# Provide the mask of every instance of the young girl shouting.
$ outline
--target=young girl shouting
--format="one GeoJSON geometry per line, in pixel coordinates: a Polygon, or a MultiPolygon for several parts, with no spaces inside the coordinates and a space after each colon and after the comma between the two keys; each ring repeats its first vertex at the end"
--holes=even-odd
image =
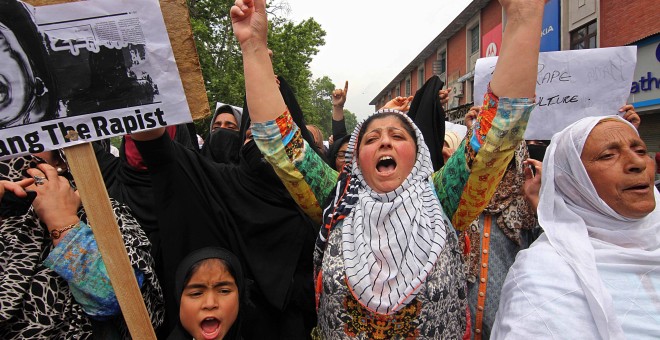
{"type": "Polygon", "coordinates": [[[246,300],[245,291],[245,281],[239,260],[232,253],[225,249],[216,247],[208,247],[194,251],[184,258],[177,268],[175,285],[179,307],[179,323],[168,338],[172,340],[185,339],[209,340],[214,339],[240,339],[240,315],[246,300]]]}

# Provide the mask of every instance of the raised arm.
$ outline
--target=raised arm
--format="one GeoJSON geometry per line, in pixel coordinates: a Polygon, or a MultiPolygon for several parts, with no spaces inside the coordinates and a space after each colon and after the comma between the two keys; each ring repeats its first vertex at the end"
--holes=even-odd
{"type": "Polygon", "coordinates": [[[347,98],[348,86],[348,81],[346,81],[344,89],[335,89],[332,93],[332,106],[333,104],[332,119],[338,121],[344,120],[344,114],[343,109],[347,98]]]}
{"type": "Polygon", "coordinates": [[[286,109],[286,105],[279,91],[276,83],[271,80],[275,77],[267,45],[267,30],[268,26],[265,0],[237,0],[230,12],[234,33],[240,44],[243,56],[244,72],[246,88],[246,98],[252,122],[257,123],[273,120],[283,113],[286,109]]]}
{"type": "Polygon", "coordinates": [[[237,0],[231,11],[233,30],[242,48],[246,89],[246,99],[252,124],[252,135],[263,156],[271,165],[293,198],[307,215],[317,222],[321,220],[321,206],[329,195],[336,182],[338,174],[320,157],[304,139],[300,130],[289,113],[285,102],[276,84],[271,81],[274,74],[267,47],[267,21],[265,7],[265,0],[237,0]]]}
{"type": "Polygon", "coordinates": [[[335,141],[343,137],[348,133],[345,126],[344,107],[347,98],[348,86],[348,81],[346,81],[344,89],[335,89],[332,93],[332,136],[335,141]]]}
{"type": "Polygon", "coordinates": [[[490,87],[490,91],[484,98],[482,110],[459,149],[450,158],[444,168],[434,174],[434,181],[440,201],[446,213],[452,217],[452,223],[455,229],[462,231],[481,213],[492,197],[513,155],[515,148],[522,139],[533,105],[536,81],[536,76],[540,43],[540,34],[543,12],[544,0],[499,0],[507,14],[507,23],[503,37],[503,46],[490,87]]]}
{"type": "Polygon", "coordinates": [[[499,0],[506,14],[506,25],[502,40],[502,47],[491,82],[492,91],[497,97],[520,98],[531,98],[535,97],[536,80],[540,43],[544,5],[547,0],[499,0]]]}

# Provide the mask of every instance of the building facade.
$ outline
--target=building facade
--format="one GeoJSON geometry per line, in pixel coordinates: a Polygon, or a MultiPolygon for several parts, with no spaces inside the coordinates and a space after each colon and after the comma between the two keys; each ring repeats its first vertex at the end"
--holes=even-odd
{"type": "MultiPolygon", "coordinates": [[[[637,64],[628,102],[634,105],[642,120],[640,133],[651,152],[660,152],[660,5],[657,0],[636,0],[625,2],[610,0],[551,0],[546,6],[542,31],[541,52],[550,51],[636,45],[637,49],[637,64]]],[[[412,95],[433,75],[439,76],[448,86],[453,88],[447,110],[448,120],[461,123],[465,114],[473,104],[474,66],[477,58],[499,55],[503,30],[506,20],[498,0],[474,0],[369,103],[378,108],[394,97],[412,95]]]]}

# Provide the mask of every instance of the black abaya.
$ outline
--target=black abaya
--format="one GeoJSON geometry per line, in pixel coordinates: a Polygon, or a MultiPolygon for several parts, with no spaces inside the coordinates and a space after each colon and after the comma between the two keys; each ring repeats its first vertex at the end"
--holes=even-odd
{"type": "MultiPolygon", "coordinates": [[[[235,253],[246,269],[246,276],[255,282],[251,290],[256,308],[261,317],[256,318],[248,312],[246,316],[247,325],[251,319],[263,325],[278,319],[292,305],[305,310],[308,317],[315,318],[312,282],[311,248],[318,229],[297,206],[253,142],[243,146],[239,165],[235,166],[215,163],[199,154],[173,143],[165,133],[160,139],[136,143],[150,170],[156,202],[163,254],[164,284],[166,307],[170,320],[175,320],[178,311],[173,297],[174,268],[190,251],[208,246],[221,246],[235,253]],[[305,292],[302,297],[291,299],[290,295],[298,296],[301,291],[305,292]],[[264,315],[263,310],[273,311],[264,315]]],[[[277,337],[277,329],[261,327],[246,327],[243,334],[244,338],[277,337]]],[[[304,327],[300,334],[307,332],[309,327],[304,327]]]]}
{"type": "Polygon", "coordinates": [[[431,156],[434,171],[439,170],[444,164],[442,153],[442,149],[444,145],[445,123],[445,113],[440,101],[439,92],[445,84],[437,76],[433,76],[417,91],[412,102],[408,115],[413,120],[420,130],[429,149],[431,156]]]}

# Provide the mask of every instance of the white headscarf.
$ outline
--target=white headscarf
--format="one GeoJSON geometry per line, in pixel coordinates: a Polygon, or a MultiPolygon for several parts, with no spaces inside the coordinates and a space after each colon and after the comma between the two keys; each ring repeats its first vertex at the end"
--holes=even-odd
{"type": "Polygon", "coordinates": [[[600,278],[597,268],[597,263],[620,263],[628,268],[621,271],[645,273],[660,265],[660,195],[656,189],[654,193],[656,204],[655,210],[644,218],[636,219],[624,217],[613,210],[599,197],[584,167],[580,158],[586,139],[597,123],[604,119],[616,119],[629,125],[634,129],[632,125],[618,116],[590,117],[582,119],[556,134],[547,150],[543,163],[542,184],[538,209],[539,221],[551,245],[568,264],[577,275],[584,292],[599,334],[604,339],[625,339],[620,323],[615,313],[611,295],[600,278]],[[598,245],[594,250],[594,239],[598,245]]]}
{"type": "MultiPolygon", "coordinates": [[[[434,192],[430,179],[433,169],[428,149],[420,131],[408,116],[401,114],[415,130],[418,149],[414,166],[411,172],[400,186],[392,192],[381,194],[372,190],[365,181],[356,159],[352,155],[357,146],[357,137],[362,125],[357,126],[349,143],[347,158],[351,165],[352,175],[357,179],[358,185],[357,194],[359,199],[343,222],[342,231],[344,267],[348,285],[357,300],[372,311],[383,314],[391,314],[402,308],[415,298],[417,289],[426,279],[444,247],[450,223],[444,213],[434,192]]],[[[392,112],[401,113],[393,110],[382,110],[378,112],[392,112]]]]}

